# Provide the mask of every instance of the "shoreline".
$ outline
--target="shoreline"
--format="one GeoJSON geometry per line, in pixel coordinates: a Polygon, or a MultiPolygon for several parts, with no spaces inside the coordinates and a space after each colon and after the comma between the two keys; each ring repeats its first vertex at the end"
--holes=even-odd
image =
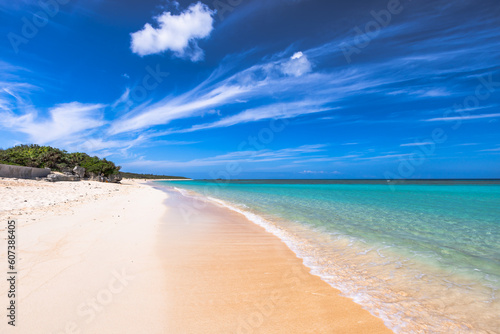
{"type": "Polygon", "coordinates": [[[387,327],[397,332],[416,332],[428,330],[439,332],[465,332],[471,330],[487,334],[491,328],[495,328],[495,311],[500,306],[494,298],[495,288],[486,280],[478,280],[481,272],[477,268],[478,276],[468,276],[464,273],[451,271],[424,257],[424,261],[405,249],[381,243],[369,244],[363,240],[339,233],[294,222],[293,217],[300,221],[308,218],[298,215],[294,208],[288,207],[290,213],[287,220],[284,210],[273,197],[252,198],[252,192],[242,192],[237,196],[222,192],[212,199],[210,190],[200,187],[180,187],[173,185],[169,187],[187,196],[204,198],[245,216],[248,220],[276,236],[316,275],[335,289],[341,290],[343,294],[362,306],[375,316],[384,320],[387,327]],[[282,211],[275,210],[263,203],[268,200],[276,204],[282,211]]]}
{"type": "Polygon", "coordinates": [[[172,208],[167,213],[166,218],[173,223],[163,226],[161,241],[169,240],[161,249],[167,254],[169,278],[168,288],[174,299],[167,314],[172,317],[168,322],[173,325],[168,332],[182,333],[181,328],[190,333],[301,333],[305,332],[366,333],[393,333],[381,320],[373,315],[311,272],[290,248],[279,238],[243,215],[219,204],[211,202],[199,203],[200,198],[188,197],[172,189],[165,188],[172,208]],[[191,318],[194,312],[196,319],[191,318]]]}
{"type": "MultiPolygon", "coordinates": [[[[0,199],[4,205],[0,210],[1,221],[14,218],[18,222],[19,248],[18,315],[16,328],[7,325],[5,320],[0,326],[2,333],[93,333],[98,332],[147,333],[291,333],[308,331],[346,333],[392,333],[379,319],[311,273],[297,256],[278,238],[239,214],[213,204],[194,213],[186,225],[186,209],[198,207],[189,198],[159,190],[149,183],[125,179],[122,185],[96,182],[45,183],[41,181],[1,179],[0,184],[0,199]]],[[[6,300],[6,284],[1,282],[0,298],[6,300]]],[[[1,241],[0,256],[6,258],[6,241],[1,241]]]]}

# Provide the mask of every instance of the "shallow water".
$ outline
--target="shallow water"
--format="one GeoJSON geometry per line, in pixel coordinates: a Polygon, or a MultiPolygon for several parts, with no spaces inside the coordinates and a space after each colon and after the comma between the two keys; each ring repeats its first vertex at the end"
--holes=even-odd
{"type": "Polygon", "coordinates": [[[500,283],[500,185],[397,185],[393,186],[372,184],[288,184],[284,181],[247,181],[224,183],[209,181],[186,181],[182,182],[156,182],[159,184],[193,191],[241,213],[280,237],[316,274],[370,311],[384,320],[388,327],[399,333],[498,333],[500,326],[500,301],[498,295],[500,283]]]}

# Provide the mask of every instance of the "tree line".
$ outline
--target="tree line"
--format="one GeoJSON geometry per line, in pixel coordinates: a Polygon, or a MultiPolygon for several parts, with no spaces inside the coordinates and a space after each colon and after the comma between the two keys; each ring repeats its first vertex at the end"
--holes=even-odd
{"type": "Polygon", "coordinates": [[[181,180],[186,179],[186,180],[188,179],[184,177],[174,176],[161,175],[149,174],[129,173],[127,172],[120,172],[120,174],[123,178],[136,179],[177,179],[181,180]]]}
{"type": "Polygon", "coordinates": [[[85,173],[87,177],[92,173],[98,175],[103,174],[107,176],[119,173],[121,167],[116,165],[111,161],[104,158],[102,159],[95,156],[92,157],[85,153],[78,152],[74,153],[68,153],[67,151],[47,146],[32,145],[19,145],[6,149],[0,149],[0,164],[5,164],[41,168],[49,168],[56,171],[63,172],[71,171],[77,165],[86,169],[85,173]]]}

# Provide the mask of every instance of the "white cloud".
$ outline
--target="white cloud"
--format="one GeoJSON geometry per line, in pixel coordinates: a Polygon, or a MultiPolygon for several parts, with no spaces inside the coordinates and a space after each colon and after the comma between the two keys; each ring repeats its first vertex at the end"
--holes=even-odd
{"type": "Polygon", "coordinates": [[[319,171],[309,170],[305,170],[301,172],[298,173],[305,174],[342,174],[338,171],[319,171]]]}
{"type": "MultiPolygon", "coordinates": [[[[293,77],[285,76],[281,69],[284,61],[280,60],[254,65],[223,79],[220,78],[221,74],[226,72],[224,66],[215,70],[209,78],[193,89],[176,97],[168,97],[151,105],[136,108],[113,123],[108,134],[116,134],[135,131],[157,125],[166,124],[174,120],[191,117],[205,115],[209,110],[230,104],[242,103],[253,98],[259,98],[273,94],[277,95],[283,93],[297,101],[297,95],[291,92],[302,92],[304,85],[312,87],[318,87],[318,95],[320,95],[324,82],[331,79],[321,74],[311,74],[300,77],[293,77]]],[[[318,101],[331,102],[341,93],[337,92],[324,94],[325,96],[315,96],[316,106],[315,112],[326,110],[318,101]]],[[[237,116],[242,117],[242,121],[251,119],[258,120],[267,117],[261,117],[261,113],[272,113],[271,109],[273,105],[258,109],[258,113],[255,117],[249,114],[237,116]]],[[[336,75],[335,80],[342,83],[342,87],[348,87],[345,82],[352,82],[354,78],[349,73],[336,75]]],[[[301,111],[295,110],[291,116],[296,116],[303,114],[312,113],[304,107],[301,111]]],[[[229,118],[223,122],[230,122],[229,118]]],[[[296,108],[291,107],[289,111],[296,108]]],[[[300,102],[295,105],[300,106],[300,102]]]]}
{"type": "Polygon", "coordinates": [[[500,147],[496,147],[498,148],[486,149],[478,151],[480,152],[498,152],[500,151],[500,147]]]}
{"type": "Polygon", "coordinates": [[[429,121],[427,122],[436,121],[445,121],[466,120],[480,119],[489,118],[495,118],[500,117],[500,113],[492,113],[494,114],[489,114],[469,115],[465,116],[447,117],[443,117],[428,119],[422,120],[425,121],[429,121]]]}
{"type": "MultiPolygon", "coordinates": [[[[286,51],[263,58],[261,62],[245,68],[237,68],[244,63],[241,60],[253,52],[228,57],[208,78],[197,86],[179,95],[170,95],[156,102],[148,101],[115,119],[106,130],[108,137],[120,134],[128,135],[160,125],[166,125],[176,120],[205,116],[211,114],[223,114],[223,118],[213,116],[203,124],[201,120],[178,124],[179,128],[163,129],[161,135],[194,131],[210,128],[216,128],[268,119],[289,118],[324,111],[331,105],[335,109],[344,107],[342,101],[365,94],[385,94],[404,80],[409,79],[400,75],[386,76],[383,71],[390,63],[384,63],[377,67],[367,66],[360,69],[349,67],[313,72],[313,63],[319,63],[318,50],[310,49],[291,55],[286,51]],[[252,101],[251,107],[241,105],[246,101],[252,101]],[[302,87],[308,87],[306,95],[302,87]]],[[[172,19],[178,19],[190,11],[194,12],[194,6],[178,16],[168,15],[172,19]]],[[[430,92],[423,91],[419,93],[437,96],[440,90],[430,92]]],[[[413,73],[412,79],[420,79],[423,74],[419,72],[413,73]]],[[[329,118],[335,116],[342,122],[343,114],[329,115],[329,118]]],[[[120,103],[126,98],[127,92],[116,102],[120,103]]],[[[159,34],[165,26],[160,26],[154,33],[159,34]]],[[[406,63],[398,63],[398,66],[406,66],[406,63]]],[[[199,8],[204,6],[198,3],[199,8]]]]}
{"type": "Polygon", "coordinates": [[[452,94],[451,93],[442,88],[435,88],[437,89],[421,90],[413,93],[424,97],[438,97],[449,96],[452,94]]]}
{"type": "Polygon", "coordinates": [[[385,155],[375,156],[370,157],[358,158],[358,160],[374,160],[385,159],[400,158],[409,156],[412,154],[389,154],[385,155]]]}
{"type": "Polygon", "coordinates": [[[304,159],[293,161],[294,164],[300,164],[314,162],[332,162],[345,160],[347,159],[358,158],[361,156],[357,154],[348,154],[350,155],[338,156],[322,156],[304,159]]]}
{"type": "Polygon", "coordinates": [[[203,60],[204,54],[203,50],[198,47],[197,40],[207,38],[213,30],[213,16],[215,12],[206,5],[199,2],[192,5],[186,10],[178,15],[174,15],[170,12],[166,12],[155,18],[159,28],[154,28],[151,24],[146,23],[143,29],[131,34],[131,48],[133,52],[142,56],[160,53],[169,50],[173,52],[175,56],[182,58],[186,57],[193,61],[203,60]]]}
{"type": "Polygon", "coordinates": [[[410,89],[406,89],[393,91],[390,91],[385,94],[389,95],[409,95],[421,97],[447,97],[452,95],[451,93],[446,90],[442,88],[435,88],[431,89],[418,89],[414,90],[410,89]]]}
{"type": "Polygon", "coordinates": [[[107,150],[119,150],[123,153],[127,150],[135,146],[137,146],[145,142],[146,139],[149,139],[145,136],[138,136],[137,138],[129,140],[109,140],[101,138],[91,138],[80,143],[74,143],[77,144],[73,146],[79,150],[82,150],[89,154],[97,154],[100,152],[107,150]]]}
{"type": "Polygon", "coordinates": [[[243,93],[244,89],[240,87],[223,87],[225,86],[213,90],[196,99],[192,100],[189,93],[167,102],[160,102],[144,110],[140,110],[138,114],[126,117],[123,119],[114,122],[108,132],[113,135],[125,132],[135,131],[155,125],[162,124],[166,124],[172,120],[190,117],[199,114],[203,114],[205,110],[218,106],[238,95],[243,93]]]}
{"type": "Polygon", "coordinates": [[[211,157],[208,157],[185,161],[175,161],[165,160],[161,161],[141,160],[137,160],[123,164],[123,166],[127,168],[138,167],[144,167],[153,168],[157,167],[166,168],[180,168],[203,167],[223,165],[229,163],[259,163],[295,159],[313,153],[324,151],[326,146],[322,144],[315,144],[313,145],[303,145],[298,147],[275,150],[264,149],[260,150],[237,151],[211,157]]]}
{"type": "Polygon", "coordinates": [[[129,87],[128,89],[127,87],[124,92],[111,106],[113,108],[115,108],[119,105],[123,103],[125,103],[129,101],[130,91],[129,87]]]}
{"type": "Polygon", "coordinates": [[[290,60],[282,64],[282,70],[284,74],[291,76],[299,77],[312,71],[312,66],[306,55],[301,52],[296,52],[290,59],[290,60]]]}
{"type": "Polygon", "coordinates": [[[196,131],[205,129],[222,127],[226,127],[238,124],[252,122],[269,119],[276,119],[291,118],[303,115],[333,110],[335,108],[327,108],[320,106],[326,101],[297,101],[299,102],[281,103],[246,110],[237,114],[223,118],[221,120],[211,123],[196,125],[184,130],[174,131],[179,133],[196,131]]]}
{"type": "Polygon", "coordinates": [[[49,111],[50,117],[44,120],[38,118],[36,112],[30,112],[23,115],[17,116],[9,112],[0,113],[0,126],[10,130],[24,133],[28,135],[33,143],[44,144],[59,141],[63,142],[74,141],[78,141],[76,135],[80,139],[83,133],[104,125],[99,112],[104,106],[99,104],[83,104],[76,102],[60,104],[49,111]]]}
{"type": "Polygon", "coordinates": [[[409,143],[401,144],[400,147],[419,146],[427,145],[431,145],[434,143],[430,142],[416,142],[414,143],[409,143]]]}

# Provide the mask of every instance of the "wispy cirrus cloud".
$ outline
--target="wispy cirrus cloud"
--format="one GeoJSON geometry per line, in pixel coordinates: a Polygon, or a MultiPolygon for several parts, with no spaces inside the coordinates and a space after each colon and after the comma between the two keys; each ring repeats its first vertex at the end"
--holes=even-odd
{"type": "Polygon", "coordinates": [[[322,171],[312,170],[305,170],[298,173],[303,174],[341,174],[341,172],[337,171],[326,171],[320,170],[322,171]]]}
{"type": "Polygon", "coordinates": [[[409,153],[398,153],[394,154],[385,154],[373,156],[363,157],[356,158],[359,160],[369,160],[374,161],[372,160],[390,159],[401,158],[411,156],[411,154],[409,153]]]}
{"type": "Polygon", "coordinates": [[[401,144],[400,147],[404,147],[419,146],[430,145],[434,143],[430,142],[415,142],[413,143],[409,143],[401,144]]]}
{"type": "Polygon", "coordinates": [[[236,86],[228,87],[223,86],[212,90],[195,99],[190,101],[191,92],[169,100],[167,101],[154,104],[148,107],[143,107],[134,110],[123,118],[115,121],[111,126],[108,134],[113,135],[128,132],[132,132],[158,125],[167,124],[174,120],[200,115],[206,110],[219,106],[232,99],[237,96],[241,95],[245,92],[245,88],[236,86]]]}
{"type": "Polygon", "coordinates": [[[202,158],[183,161],[165,160],[137,160],[123,165],[130,168],[135,167],[162,168],[186,168],[199,167],[222,166],[229,163],[260,163],[277,161],[294,159],[311,154],[324,151],[327,145],[323,144],[315,144],[313,145],[303,145],[298,147],[275,150],[268,149],[256,150],[248,150],[236,151],[225,154],[202,158]]]}
{"type": "Polygon", "coordinates": [[[494,148],[481,150],[478,152],[500,152],[500,147],[496,147],[498,148],[494,148]]]}
{"type": "Polygon", "coordinates": [[[21,115],[16,115],[11,112],[4,112],[0,113],[0,126],[28,135],[31,141],[36,143],[45,144],[61,141],[67,142],[73,136],[79,136],[86,135],[105,124],[102,118],[102,109],[106,106],[99,104],[84,104],[76,102],[61,104],[49,110],[48,117],[40,117],[36,111],[27,112],[21,115]]]}
{"type": "MultiPolygon", "coordinates": [[[[323,63],[341,51],[339,46],[342,40],[336,40],[302,51],[289,50],[265,57],[259,62],[242,69],[239,63],[242,59],[237,54],[233,63],[221,65],[201,84],[187,92],[133,110],[113,123],[108,131],[110,135],[132,133],[157,126],[164,126],[176,120],[191,118],[191,124],[164,134],[191,132],[259,121],[268,118],[284,118],[312,114],[317,111],[336,110],[344,107],[341,102],[348,101],[351,106],[356,105],[356,98],[378,95],[395,96],[392,101],[426,100],[441,101],[469,93],[455,83],[452,89],[445,84],[447,77],[466,79],[470,73],[487,73],[482,63],[472,64],[460,61],[471,51],[467,43],[463,42],[462,34],[477,30],[478,22],[465,22],[466,28],[448,28],[450,36],[445,37],[450,42],[445,49],[441,47],[443,37],[437,34],[439,29],[428,29],[410,55],[402,50],[412,46],[411,38],[405,36],[425,22],[433,23],[433,16],[414,16],[403,24],[394,24],[383,30],[382,40],[399,39],[393,55],[366,63],[362,63],[354,67],[347,64],[325,67],[323,63]],[[217,109],[222,118],[206,123],[200,122],[194,118],[205,114],[212,109],[217,109]],[[257,106],[247,107],[245,101],[266,100],[257,106]],[[314,106],[307,105],[309,100],[322,101],[314,106]],[[286,104],[288,112],[278,112],[286,104]],[[306,97],[303,87],[308,87],[306,97]],[[450,61],[457,65],[450,67],[450,61]],[[235,68],[241,68],[234,73],[235,68]]],[[[470,37],[484,41],[481,47],[486,53],[494,44],[490,30],[470,37]]],[[[405,122],[418,121],[418,113],[413,113],[412,118],[398,120],[405,122]]],[[[330,119],[343,121],[329,114],[330,119]]],[[[427,121],[440,119],[435,117],[427,121]]]]}
{"type": "Polygon", "coordinates": [[[500,113],[493,113],[489,114],[484,114],[470,115],[447,117],[440,117],[428,119],[424,119],[423,121],[430,122],[447,121],[466,120],[472,120],[490,118],[496,118],[500,117],[500,113]]]}
{"type": "Polygon", "coordinates": [[[226,117],[212,123],[199,124],[182,130],[171,131],[170,133],[183,133],[196,131],[200,130],[217,128],[230,126],[269,119],[276,119],[293,118],[298,116],[311,114],[334,110],[336,108],[330,108],[322,107],[322,101],[313,101],[306,100],[302,101],[285,103],[278,103],[256,108],[248,109],[234,115],[226,117]]]}
{"type": "MultiPolygon", "coordinates": [[[[230,110],[243,110],[238,114],[234,114],[212,123],[198,124],[175,132],[191,132],[199,130],[233,125],[270,118],[288,118],[339,108],[333,104],[358,95],[391,92],[391,85],[397,85],[404,79],[396,76],[392,78],[382,75],[381,70],[364,68],[356,69],[341,67],[327,71],[315,72],[301,69],[291,74],[287,64],[292,60],[308,58],[307,51],[295,53],[291,56],[260,63],[241,70],[227,77],[223,75],[228,72],[223,68],[216,69],[208,79],[193,89],[174,97],[169,97],[153,104],[136,108],[113,123],[108,132],[112,135],[136,131],[160,125],[165,125],[176,120],[204,115],[208,109],[232,106],[230,110]],[[275,98],[285,102],[264,104],[258,107],[246,109],[238,105],[250,100],[262,99],[265,98],[275,98]],[[303,86],[308,86],[308,95],[304,96],[303,86]]],[[[419,73],[415,76],[424,76],[419,73]]]]}
{"type": "MultiPolygon", "coordinates": [[[[225,69],[221,68],[216,69],[209,78],[191,90],[174,97],[169,97],[148,106],[142,106],[133,110],[122,118],[115,121],[109,129],[110,135],[136,131],[158,125],[164,125],[175,120],[203,115],[207,110],[223,106],[239,104],[249,99],[270,97],[274,94],[286,93],[289,97],[301,89],[306,82],[317,85],[321,84],[320,75],[309,74],[303,69],[296,69],[291,78],[284,70],[283,65],[289,62],[294,56],[257,64],[249,67],[229,76],[224,78],[225,69]]],[[[241,116],[241,120],[248,121],[249,117],[241,116]]],[[[294,116],[298,115],[295,107],[294,116]]],[[[307,57],[302,54],[301,59],[307,57]]],[[[295,101],[301,104],[301,100],[295,101]]],[[[200,130],[206,126],[200,126],[200,130]]],[[[258,120],[262,118],[254,117],[258,120]]]]}
{"type": "Polygon", "coordinates": [[[430,89],[412,89],[391,91],[386,94],[391,95],[402,95],[404,94],[412,96],[425,97],[444,97],[452,95],[451,93],[442,88],[432,88],[430,89]]]}
{"type": "Polygon", "coordinates": [[[315,163],[323,163],[336,162],[344,160],[349,160],[355,158],[357,158],[361,156],[360,154],[347,154],[349,155],[336,156],[328,155],[324,155],[317,157],[310,157],[304,158],[300,160],[293,161],[294,164],[315,163]]]}

